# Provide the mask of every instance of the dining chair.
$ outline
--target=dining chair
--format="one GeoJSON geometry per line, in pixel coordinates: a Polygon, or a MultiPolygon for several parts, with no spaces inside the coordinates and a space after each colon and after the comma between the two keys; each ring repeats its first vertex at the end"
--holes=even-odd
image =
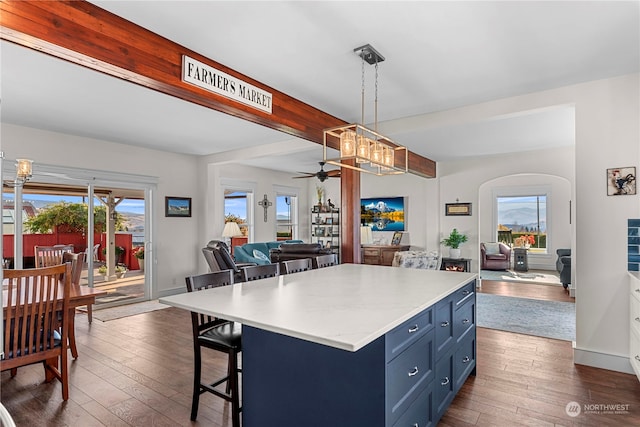
{"type": "Polygon", "coordinates": [[[280,274],[279,263],[273,263],[275,264],[270,264],[250,266],[244,267],[241,270],[241,282],[247,282],[271,277],[275,277],[280,274]]]}
{"type": "Polygon", "coordinates": [[[311,270],[312,268],[312,262],[311,258],[302,258],[304,259],[299,259],[282,261],[281,263],[282,269],[281,267],[282,274],[289,274],[311,270]]]}
{"type": "MultiPolygon", "coordinates": [[[[191,420],[196,421],[198,410],[200,393],[209,392],[231,403],[232,409],[232,427],[240,427],[240,406],[238,373],[242,371],[238,366],[238,356],[241,351],[241,324],[194,312],[191,312],[194,353],[194,375],[191,420]],[[211,383],[203,383],[201,378],[202,362],[201,348],[203,347],[228,354],[227,375],[211,383]],[[225,393],[215,388],[225,382],[226,388],[225,393]]],[[[232,270],[221,271],[186,277],[187,292],[202,291],[206,289],[234,284],[234,274],[232,270]]]]}
{"type": "Polygon", "coordinates": [[[13,377],[18,367],[42,362],[45,370],[45,381],[49,382],[56,377],[62,384],[62,392],[63,400],[68,400],[69,393],[68,374],[68,357],[69,303],[71,279],[71,264],[62,264],[57,266],[22,270],[4,270],[4,277],[7,281],[6,300],[3,304],[3,344],[4,359],[0,360],[0,371],[10,370],[13,377]]]}
{"type": "MultiPolygon", "coordinates": [[[[75,253],[65,252],[63,255],[63,263],[71,263],[71,282],[72,286],[80,286],[80,280],[83,267],[85,254],[84,253],[75,253]]],[[[75,339],[75,316],[71,316],[69,320],[69,346],[74,359],[78,359],[78,352],[75,339]]],[[[87,312],[90,324],[92,320],[92,305],[87,303],[87,312]]]]}
{"type": "Polygon", "coordinates": [[[34,246],[35,262],[36,267],[48,267],[62,264],[62,259],[65,252],[73,253],[73,245],[39,246],[34,246]]]}
{"type": "Polygon", "coordinates": [[[313,258],[312,260],[314,269],[322,268],[331,266],[338,265],[338,262],[336,254],[329,254],[325,255],[321,255],[313,258]]]}

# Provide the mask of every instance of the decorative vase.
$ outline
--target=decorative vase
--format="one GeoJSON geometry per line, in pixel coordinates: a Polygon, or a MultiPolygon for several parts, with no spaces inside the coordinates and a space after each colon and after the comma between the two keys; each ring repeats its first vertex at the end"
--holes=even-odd
{"type": "Polygon", "coordinates": [[[144,270],[144,259],[138,259],[139,267],[139,269],[142,273],[144,270]]]}
{"type": "Polygon", "coordinates": [[[449,250],[450,258],[457,259],[459,259],[461,255],[461,251],[460,248],[450,248],[449,250]]]}

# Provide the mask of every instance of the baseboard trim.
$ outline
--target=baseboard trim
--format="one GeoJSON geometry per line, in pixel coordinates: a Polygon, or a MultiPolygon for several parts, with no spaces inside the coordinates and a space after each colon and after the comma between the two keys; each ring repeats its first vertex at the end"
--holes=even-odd
{"type": "Polygon", "coordinates": [[[628,357],[602,353],[576,348],[574,344],[574,363],[604,369],[636,375],[635,374],[632,368],[628,357]]]}

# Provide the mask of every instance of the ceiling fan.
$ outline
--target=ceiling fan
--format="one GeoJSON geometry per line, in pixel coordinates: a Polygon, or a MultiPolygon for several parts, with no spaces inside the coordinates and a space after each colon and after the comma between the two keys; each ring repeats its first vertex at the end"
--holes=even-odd
{"type": "Polygon", "coordinates": [[[293,177],[296,178],[310,178],[317,177],[320,182],[324,182],[328,178],[335,177],[339,178],[341,173],[339,169],[327,171],[324,170],[325,161],[322,161],[317,163],[321,164],[320,165],[320,171],[314,173],[298,172],[306,175],[304,176],[293,177]]]}

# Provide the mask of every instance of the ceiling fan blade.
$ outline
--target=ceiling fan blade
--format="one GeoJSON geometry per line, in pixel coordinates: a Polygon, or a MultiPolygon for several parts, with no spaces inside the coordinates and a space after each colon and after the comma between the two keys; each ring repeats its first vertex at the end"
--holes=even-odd
{"type": "Polygon", "coordinates": [[[317,175],[313,174],[310,174],[306,176],[298,176],[292,177],[293,179],[308,178],[313,178],[317,175]]]}
{"type": "Polygon", "coordinates": [[[326,171],[329,177],[340,177],[341,175],[341,170],[329,170],[331,171],[326,171]]]}

